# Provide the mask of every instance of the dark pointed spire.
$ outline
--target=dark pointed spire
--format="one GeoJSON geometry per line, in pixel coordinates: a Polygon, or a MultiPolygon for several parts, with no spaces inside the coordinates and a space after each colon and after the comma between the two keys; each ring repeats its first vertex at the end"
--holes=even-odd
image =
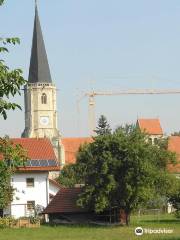
{"type": "Polygon", "coordinates": [[[28,82],[31,83],[39,83],[37,82],[44,83],[52,83],[51,75],[46,52],[41,28],[38,14],[37,1],[35,1],[35,16],[34,25],[33,40],[32,45],[31,56],[29,72],[29,77],[28,82]]]}

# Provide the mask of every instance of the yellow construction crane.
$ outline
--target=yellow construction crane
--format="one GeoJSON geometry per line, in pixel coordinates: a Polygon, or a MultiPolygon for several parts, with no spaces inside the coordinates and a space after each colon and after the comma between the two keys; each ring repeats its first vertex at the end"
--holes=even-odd
{"type": "Polygon", "coordinates": [[[133,90],[128,90],[110,91],[93,91],[84,93],[78,100],[78,110],[79,108],[79,104],[81,100],[85,97],[88,97],[89,113],[89,119],[88,117],[89,125],[89,130],[90,136],[93,136],[94,134],[94,130],[96,126],[95,123],[95,97],[98,96],[107,96],[126,95],[149,95],[172,94],[180,94],[180,89],[171,89],[173,90],[167,89],[131,89],[133,90]]]}

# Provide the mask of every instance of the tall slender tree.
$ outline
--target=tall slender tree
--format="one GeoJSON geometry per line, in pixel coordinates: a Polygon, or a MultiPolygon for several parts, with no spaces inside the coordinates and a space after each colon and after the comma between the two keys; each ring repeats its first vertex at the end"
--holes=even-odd
{"type": "Polygon", "coordinates": [[[98,125],[95,131],[96,134],[99,135],[111,134],[111,130],[110,126],[107,121],[106,117],[103,115],[101,115],[98,121],[98,125]]]}

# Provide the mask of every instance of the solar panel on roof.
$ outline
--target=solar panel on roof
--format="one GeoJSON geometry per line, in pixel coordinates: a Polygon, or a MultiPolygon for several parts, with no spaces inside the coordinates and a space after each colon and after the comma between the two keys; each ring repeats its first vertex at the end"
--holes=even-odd
{"type": "Polygon", "coordinates": [[[40,162],[40,166],[43,167],[47,167],[48,165],[48,164],[47,160],[41,160],[40,162]]]}
{"type": "Polygon", "coordinates": [[[54,160],[29,160],[26,162],[26,166],[31,167],[48,167],[48,166],[52,167],[54,166],[58,166],[58,163],[54,160]]]}
{"type": "Polygon", "coordinates": [[[33,167],[35,167],[40,166],[39,161],[40,160],[28,160],[26,164],[26,166],[33,167]]]}
{"type": "Polygon", "coordinates": [[[31,163],[33,167],[40,166],[40,164],[39,160],[31,160],[31,163]]]}
{"type": "Polygon", "coordinates": [[[54,160],[48,160],[49,167],[50,166],[57,166],[57,162],[54,160]]]}

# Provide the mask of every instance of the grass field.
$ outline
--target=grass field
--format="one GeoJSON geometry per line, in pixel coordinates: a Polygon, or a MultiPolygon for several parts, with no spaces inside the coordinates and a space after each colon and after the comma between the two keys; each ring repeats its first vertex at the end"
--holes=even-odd
{"type": "Polygon", "coordinates": [[[157,240],[155,239],[174,240],[180,240],[180,220],[175,219],[173,215],[162,215],[158,217],[153,215],[149,216],[144,216],[139,219],[138,217],[132,217],[131,227],[106,227],[84,226],[60,226],[54,227],[46,226],[42,226],[38,229],[0,229],[0,240],[74,240],[119,240],[148,239],[157,240]],[[136,226],[140,226],[144,228],[159,229],[159,228],[164,229],[164,228],[173,230],[173,234],[145,234],[142,236],[137,236],[133,233],[136,226]]]}

